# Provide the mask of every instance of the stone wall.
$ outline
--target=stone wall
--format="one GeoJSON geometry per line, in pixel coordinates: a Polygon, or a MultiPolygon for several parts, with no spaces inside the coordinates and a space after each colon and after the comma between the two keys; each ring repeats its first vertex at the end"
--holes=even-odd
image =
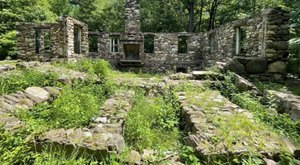
{"type": "MultiPolygon", "coordinates": [[[[267,9],[260,13],[251,17],[229,23],[208,32],[200,33],[141,33],[137,32],[135,40],[142,38],[140,35],[150,35],[154,36],[154,53],[144,53],[142,45],[140,48],[140,58],[143,64],[137,69],[147,72],[163,72],[170,71],[203,69],[204,67],[215,65],[217,61],[227,62],[233,59],[239,59],[234,61],[233,65],[237,65],[242,66],[242,72],[251,74],[262,73],[285,73],[286,59],[288,55],[289,13],[279,8],[267,9]],[[178,36],[186,36],[188,39],[188,51],[185,53],[178,53],[178,36]],[[254,70],[258,64],[259,69],[254,70]]],[[[120,41],[119,48],[119,52],[113,53],[110,52],[110,36],[117,35],[122,40],[129,37],[126,31],[125,33],[102,33],[99,36],[99,47],[98,52],[89,53],[91,57],[108,59],[112,64],[118,68],[125,69],[117,64],[124,58],[123,45],[120,41]]],[[[131,29],[139,30],[131,27],[131,29]]]]}
{"type": "Polygon", "coordinates": [[[38,61],[48,61],[61,58],[72,59],[82,57],[88,55],[88,30],[87,25],[81,22],[69,17],[63,17],[55,23],[34,24],[32,23],[21,23],[17,24],[16,28],[17,32],[17,52],[18,58],[27,61],[37,60],[38,61]],[[74,30],[75,25],[81,28],[81,54],[74,54],[74,30]],[[50,42],[46,44],[50,47],[47,50],[45,49],[46,43],[44,42],[50,42]]]}
{"type": "Polygon", "coordinates": [[[126,0],[125,9],[125,29],[122,33],[88,32],[86,24],[69,17],[63,17],[58,23],[50,24],[32,24],[24,23],[17,25],[17,45],[19,58],[25,60],[36,60],[47,61],[59,58],[64,58],[70,60],[87,57],[106,59],[115,67],[124,70],[137,70],[147,72],[187,71],[203,69],[216,64],[216,62],[227,62],[229,70],[237,71],[239,73],[250,74],[277,73],[284,74],[286,71],[286,63],[288,55],[289,25],[289,12],[283,10],[279,8],[267,9],[251,17],[225,24],[216,29],[207,32],[199,33],[188,33],[184,32],[178,33],[142,33],[140,30],[140,5],[138,0],[126,0]],[[144,43],[146,34],[154,37],[153,53],[145,53],[144,43]],[[96,36],[97,51],[89,52],[89,43],[88,36],[96,36]],[[179,37],[187,37],[187,51],[179,52],[179,37]],[[50,33],[50,50],[45,51],[45,33],[50,33]],[[36,48],[36,30],[40,30],[39,37],[40,35],[38,54],[36,48]],[[128,58],[124,49],[125,45],[131,51],[129,54],[138,54],[128,58]],[[78,39],[76,38],[81,38],[80,49],[76,46],[78,39]],[[112,52],[112,40],[115,45],[112,52]]]}

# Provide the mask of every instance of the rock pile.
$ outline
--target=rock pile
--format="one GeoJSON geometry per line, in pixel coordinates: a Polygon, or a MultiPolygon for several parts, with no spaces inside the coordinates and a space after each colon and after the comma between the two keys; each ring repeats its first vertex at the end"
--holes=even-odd
{"type": "Polygon", "coordinates": [[[49,87],[42,88],[40,87],[30,87],[23,91],[18,91],[18,92],[7,95],[5,95],[0,97],[0,125],[4,125],[4,129],[9,130],[9,131],[14,130],[18,128],[22,125],[21,121],[14,116],[13,114],[14,110],[21,109],[26,110],[39,103],[51,101],[58,96],[60,92],[57,88],[49,87]]]}

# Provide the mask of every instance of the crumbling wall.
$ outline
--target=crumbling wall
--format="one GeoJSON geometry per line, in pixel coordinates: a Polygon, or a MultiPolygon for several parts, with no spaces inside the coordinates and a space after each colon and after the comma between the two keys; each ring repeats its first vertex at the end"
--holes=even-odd
{"type": "Polygon", "coordinates": [[[21,23],[17,24],[16,28],[17,32],[17,40],[16,44],[17,48],[17,54],[19,59],[27,61],[35,60],[40,61],[48,61],[58,59],[71,59],[83,57],[88,57],[88,30],[87,25],[79,21],[69,17],[63,17],[55,23],[40,24],[28,23],[21,23]],[[74,51],[74,29],[75,25],[81,28],[81,51],[78,55],[74,51]],[[47,44],[45,42],[49,42],[47,44]],[[45,47],[47,46],[47,50],[45,47]]]}
{"type": "MultiPolygon", "coordinates": [[[[238,68],[241,73],[248,73],[252,74],[263,73],[285,73],[286,59],[288,55],[288,44],[289,16],[288,12],[276,7],[275,9],[267,9],[260,13],[251,17],[225,24],[216,29],[202,33],[143,33],[144,36],[149,35],[154,36],[154,53],[145,53],[141,48],[140,55],[143,64],[140,69],[145,71],[160,72],[164,72],[178,68],[193,69],[202,69],[208,66],[215,65],[217,61],[227,62],[233,59],[234,68],[238,68]],[[183,53],[178,53],[178,37],[183,36],[188,37],[187,52],[183,53]]],[[[120,33],[116,34],[102,33],[99,37],[99,52],[89,53],[94,57],[108,59],[113,65],[117,66],[118,61],[124,58],[123,46],[122,41],[119,45],[119,52],[110,53],[110,37],[117,34],[121,40],[128,40],[128,33],[120,33]]],[[[135,29],[133,25],[124,25],[129,29],[135,29]]],[[[132,13],[136,12],[136,7],[129,12],[124,13],[132,13]]],[[[138,40],[139,36],[134,39],[138,40]]]]}
{"type": "Polygon", "coordinates": [[[53,58],[61,58],[64,53],[63,52],[64,43],[61,41],[63,41],[61,37],[63,34],[61,30],[61,28],[59,24],[39,24],[39,25],[31,23],[19,23],[17,26],[17,42],[16,42],[18,58],[22,60],[31,61],[29,60],[47,61],[53,58]],[[49,51],[45,51],[45,45],[44,41],[45,33],[47,31],[51,34],[50,41],[50,49],[49,51]],[[39,41],[36,40],[36,35],[39,35],[39,41]],[[37,41],[38,43],[39,42],[40,47],[37,47],[37,41]]]}
{"type": "Polygon", "coordinates": [[[66,50],[67,50],[66,55],[65,57],[70,60],[85,57],[89,56],[88,55],[88,28],[86,24],[75,19],[70,17],[64,17],[64,18],[61,23],[67,25],[63,28],[65,28],[65,32],[66,50]],[[74,35],[74,30],[76,27],[80,29],[81,37],[81,48],[80,53],[77,53],[73,50],[75,50],[74,45],[74,39],[75,33],[74,35]]]}

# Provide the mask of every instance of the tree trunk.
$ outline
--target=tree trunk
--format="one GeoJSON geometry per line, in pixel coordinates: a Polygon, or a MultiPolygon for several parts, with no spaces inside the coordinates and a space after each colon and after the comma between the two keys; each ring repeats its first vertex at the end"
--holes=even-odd
{"type": "Polygon", "coordinates": [[[199,13],[199,17],[198,28],[198,32],[201,32],[202,19],[202,15],[204,6],[204,0],[201,0],[200,8],[199,13]]]}
{"type": "Polygon", "coordinates": [[[219,1],[218,0],[214,0],[211,5],[211,8],[209,13],[210,15],[209,21],[208,25],[207,30],[208,31],[214,28],[215,26],[215,18],[217,10],[219,3],[219,1]]]}
{"type": "Polygon", "coordinates": [[[193,32],[194,28],[194,16],[195,4],[196,0],[192,0],[189,5],[189,19],[188,32],[193,32]]]}

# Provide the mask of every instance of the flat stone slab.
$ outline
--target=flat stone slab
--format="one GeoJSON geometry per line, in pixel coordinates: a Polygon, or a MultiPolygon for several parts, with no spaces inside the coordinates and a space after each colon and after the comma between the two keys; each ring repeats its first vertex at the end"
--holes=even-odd
{"type": "Polygon", "coordinates": [[[199,156],[206,158],[213,156],[222,156],[230,154],[234,155],[238,155],[242,153],[260,153],[271,157],[281,151],[286,151],[291,153],[295,152],[288,149],[291,147],[287,147],[286,140],[284,140],[274,133],[269,131],[265,126],[254,121],[252,115],[247,111],[232,103],[216,91],[205,91],[201,93],[191,92],[179,92],[178,94],[180,103],[182,107],[182,119],[184,123],[184,129],[188,134],[186,138],[185,137],[186,144],[194,148],[199,156]]]}
{"type": "Polygon", "coordinates": [[[54,100],[53,99],[58,96],[59,92],[58,88],[48,87],[43,88],[39,87],[29,87],[23,91],[19,91],[8,95],[0,96],[0,114],[3,113],[12,113],[14,110],[19,109],[28,109],[34,105],[38,103],[54,100]]]}
{"type": "Polygon", "coordinates": [[[205,80],[209,79],[213,80],[220,79],[224,79],[224,77],[222,76],[223,75],[216,72],[210,71],[192,71],[192,73],[191,73],[194,79],[197,80],[205,80]]]}
{"type": "Polygon", "coordinates": [[[23,126],[23,124],[19,119],[14,116],[10,114],[6,114],[2,113],[4,114],[0,114],[0,126],[2,126],[6,131],[13,132],[17,130],[21,127],[23,126]]]}
{"type": "Polygon", "coordinates": [[[45,144],[55,144],[61,147],[66,147],[66,146],[83,150],[94,153],[99,153],[103,154],[110,153],[119,153],[124,150],[125,146],[125,141],[123,135],[123,123],[128,111],[131,109],[131,101],[134,95],[134,91],[122,91],[115,93],[111,98],[107,99],[99,111],[99,115],[93,118],[89,126],[87,128],[67,129],[69,130],[61,129],[51,130],[47,132],[41,136],[37,139],[39,145],[41,146],[45,144]]]}
{"type": "Polygon", "coordinates": [[[16,69],[16,67],[12,65],[0,65],[0,73],[2,73],[16,69]]]}
{"type": "Polygon", "coordinates": [[[270,96],[274,98],[277,102],[280,113],[281,112],[287,113],[293,120],[300,120],[300,96],[295,95],[290,93],[286,93],[277,91],[270,90],[266,90],[265,93],[266,96],[270,96]]]}
{"type": "Polygon", "coordinates": [[[40,87],[30,87],[25,90],[25,94],[32,100],[38,103],[44,102],[45,101],[49,99],[50,97],[50,93],[49,93],[44,89],[40,87]]]}

